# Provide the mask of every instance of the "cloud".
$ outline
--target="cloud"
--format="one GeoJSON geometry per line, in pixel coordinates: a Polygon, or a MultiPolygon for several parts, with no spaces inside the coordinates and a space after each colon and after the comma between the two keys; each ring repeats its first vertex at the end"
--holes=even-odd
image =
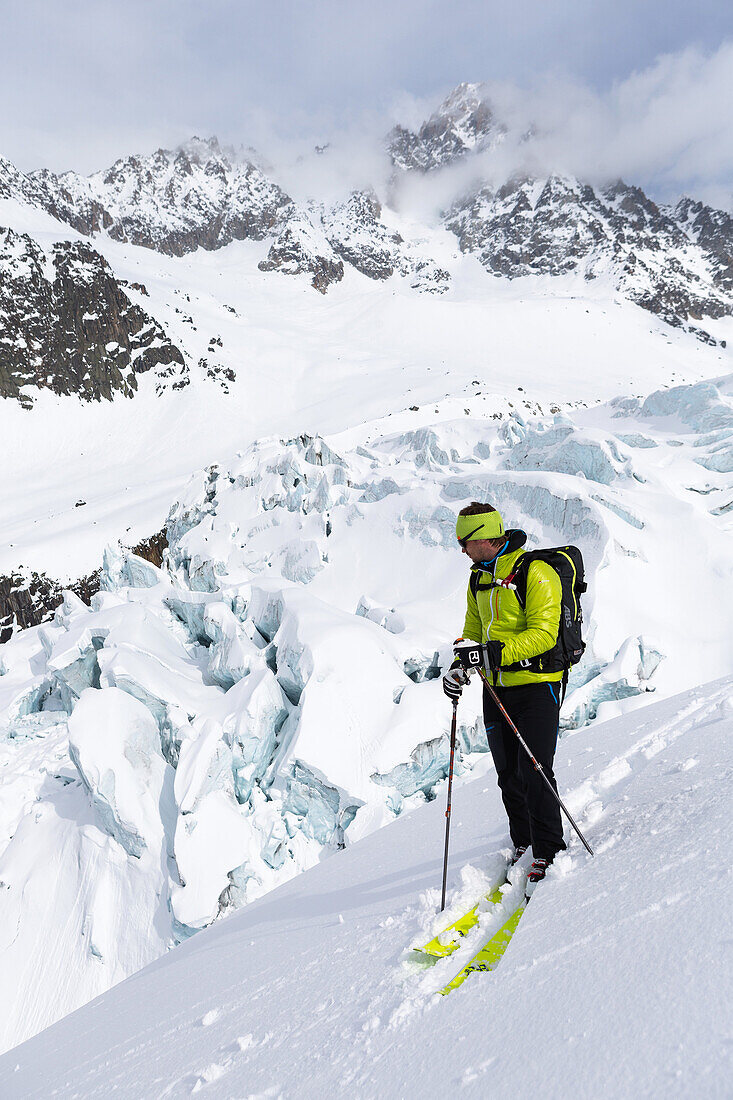
{"type": "Polygon", "coordinates": [[[693,10],[686,0],[616,0],[613,10],[581,0],[524,0],[518,9],[498,0],[371,0],[369,5],[341,0],[206,0],[76,0],[72,6],[51,0],[2,0],[4,33],[0,38],[0,152],[26,170],[40,166],[89,172],[127,154],[173,146],[195,133],[260,149],[294,193],[339,192],[368,181],[383,187],[387,171],[382,137],[396,121],[415,129],[446,93],[463,80],[487,81],[498,114],[509,122],[510,137],[496,156],[420,185],[428,204],[468,183],[479,167],[495,177],[513,169],[566,171],[592,180],[621,175],[665,198],[683,190],[730,204],[733,144],[727,109],[733,89],[733,8],[722,0],[699,0],[693,10]],[[536,139],[522,146],[517,137],[533,123],[536,139]],[[313,157],[314,144],[331,143],[326,156],[313,157]]]}
{"type": "Polygon", "coordinates": [[[696,47],[658,58],[653,64],[600,91],[568,78],[544,75],[527,87],[489,81],[484,87],[497,116],[509,127],[506,137],[499,147],[425,177],[406,180],[400,196],[403,205],[419,209],[423,217],[434,215],[482,180],[497,186],[514,173],[540,177],[549,173],[573,176],[598,185],[620,178],[644,188],[657,201],[674,201],[682,192],[727,209],[733,208],[733,116],[728,105],[733,101],[733,41],[727,41],[709,54],[696,47]]]}
{"type": "Polygon", "coordinates": [[[733,98],[733,41],[727,41],[709,55],[696,47],[659,58],[654,64],[615,83],[605,94],[574,85],[548,81],[527,99],[525,110],[531,112],[540,133],[533,152],[540,163],[599,181],[621,175],[664,195],[689,188],[698,193],[706,188],[733,191],[733,116],[729,108],[733,98]]]}

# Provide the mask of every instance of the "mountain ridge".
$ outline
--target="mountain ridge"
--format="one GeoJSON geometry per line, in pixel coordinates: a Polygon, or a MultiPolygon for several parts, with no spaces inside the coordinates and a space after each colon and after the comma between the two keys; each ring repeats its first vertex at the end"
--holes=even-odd
{"type": "MultiPolygon", "coordinates": [[[[586,283],[603,277],[618,294],[706,343],[716,344],[708,323],[733,314],[733,217],[686,196],[673,206],[657,205],[641,188],[618,180],[596,186],[572,176],[512,174],[497,186],[481,178],[493,152],[506,142],[509,129],[497,116],[483,84],[462,84],[452,91],[417,131],[396,126],[383,141],[394,170],[387,190],[391,207],[368,180],[339,199],[295,200],[277,179],[277,172],[251,149],[222,146],[216,138],[193,137],[174,149],[120,158],[110,167],[85,176],[69,171],[57,175],[45,168],[25,174],[0,157],[0,197],[49,214],[60,225],[88,239],[86,261],[102,271],[107,263],[94,247],[105,239],[181,259],[199,249],[213,253],[241,240],[263,246],[254,264],[265,279],[279,274],[305,279],[323,295],[342,281],[399,279],[417,293],[450,294],[454,276],[443,258],[433,254],[420,230],[449,232],[461,253],[475,257],[491,278],[562,277],[578,274],[586,283]],[[464,187],[429,221],[410,215],[408,179],[429,180],[455,165],[476,165],[477,181],[464,187]],[[409,217],[411,237],[394,226],[396,208],[409,217]]],[[[28,301],[17,290],[13,263],[6,250],[0,257],[0,286],[6,287],[3,305],[7,324],[17,332],[14,355],[5,357],[1,395],[32,405],[34,388],[45,384],[59,393],[76,392],[83,401],[135,391],[134,377],[123,380],[112,356],[104,364],[86,347],[76,368],[54,347],[53,324],[35,325],[36,303],[49,295],[37,263],[28,301]],[[54,363],[54,370],[38,370],[38,363],[54,363]]],[[[184,376],[197,361],[207,369],[207,358],[191,354],[185,342],[154,364],[163,387],[175,362],[184,376]]],[[[107,282],[105,312],[138,317],[136,302],[122,309],[119,295],[126,290],[107,282]]],[[[135,336],[130,323],[111,327],[104,345],[132,346],[135,336]]],[[[58,317],[75,313],[68,284],[54,282],[58,317]]],[[[174,347],[160,323],[148,317],[158,340],[174,347]]],[[[9,212],[6,236],[16,231],[9,212]]]]}

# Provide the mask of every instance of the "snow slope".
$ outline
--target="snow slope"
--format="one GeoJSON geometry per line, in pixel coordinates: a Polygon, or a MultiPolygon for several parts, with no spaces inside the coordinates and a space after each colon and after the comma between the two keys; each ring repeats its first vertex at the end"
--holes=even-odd
{"type": "MultiPolygon", "coordinates": [[[[473,417],[450,399],[418,430],[409,412],[328,437],[262,438],[222,465],[194,477],[169,517],[165,568],[109,548],[100,592],[89,607],[69,594],[52,623],[21,633],[3,647],[0,681],[0,765],[4,782],[0,839],[0,943],[7,993],[0,1003],[0,1035],[4,1048],[22,1041],[234,908],[240,908],[440,792],[448,758],[439,676],[463,620],[467,568],[454,543],[454,513],[471,499],[492,499],[533,544],[579,543],[587,562],[586,657],[571,679],[562,725],[571,727],[640,707],[649,691],[667,695],[731,670],[730,496],[733,419],[729,379],[664,390],[562,415],[523,418],[508,400],[480,394],[471,398],[473,417]],[[52,965],[39,945],[53,941],[52,965]]],[[[462,769],[486,769],[487,749],[476,698],[462,708],[459,757],[462,769]]]]}
{"type": "MultiPolygon", "coordinates": [[[[324,1096],[490,1095],[499,1090],[551,1098],[658,1096],[721,1098],[729,1095],[732,1050],[724,1006],[731,996],[730,942],[725,923],[733,889],[724,854],[731,848],[730,801],[733,679],[729,677],[569,736],[560,745],[557,770],[560,786],[597,852],[591,861],[575,838],[534,897],[500,966],[492,974],[476,974],[447,999],[435,993],[477,942],[425,972],[408,964],[408,948],[430,934],[438,898],[444,821],[442,798],[420,807],[199,935],[0,1060],[0,1093],[9,1100],[45,1097],[324,1096]]],[[[492,775],[459,782],[455,794],[449,898],[474,899],[497,870],[499,851],[506,842],[504,816],[492,775]]],[[[493,927],[490,914],[482,919],[484,935],[493,927]]]]}

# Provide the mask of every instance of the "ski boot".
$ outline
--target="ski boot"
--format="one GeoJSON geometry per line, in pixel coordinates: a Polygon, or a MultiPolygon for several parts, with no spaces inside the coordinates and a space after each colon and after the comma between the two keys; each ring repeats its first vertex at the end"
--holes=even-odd
{"type": "Polygon", "coordinates": [[[528,873],[525,891],[527,898],[531,896],[538,883],[544,879],[549,865],[549,861],[544,859],[535,859],[528,873]]]}

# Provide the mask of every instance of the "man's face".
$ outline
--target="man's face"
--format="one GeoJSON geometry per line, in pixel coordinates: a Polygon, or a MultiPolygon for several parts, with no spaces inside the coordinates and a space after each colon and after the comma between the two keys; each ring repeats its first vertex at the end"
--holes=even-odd
{"type": "Polygon", "coordinates": [[[482,561],[490,561],[501,547],[505,540],[503,539],[496,540],[486,539],[474,539],[468,541],[462,551],[475,563],[482,561]]]}

